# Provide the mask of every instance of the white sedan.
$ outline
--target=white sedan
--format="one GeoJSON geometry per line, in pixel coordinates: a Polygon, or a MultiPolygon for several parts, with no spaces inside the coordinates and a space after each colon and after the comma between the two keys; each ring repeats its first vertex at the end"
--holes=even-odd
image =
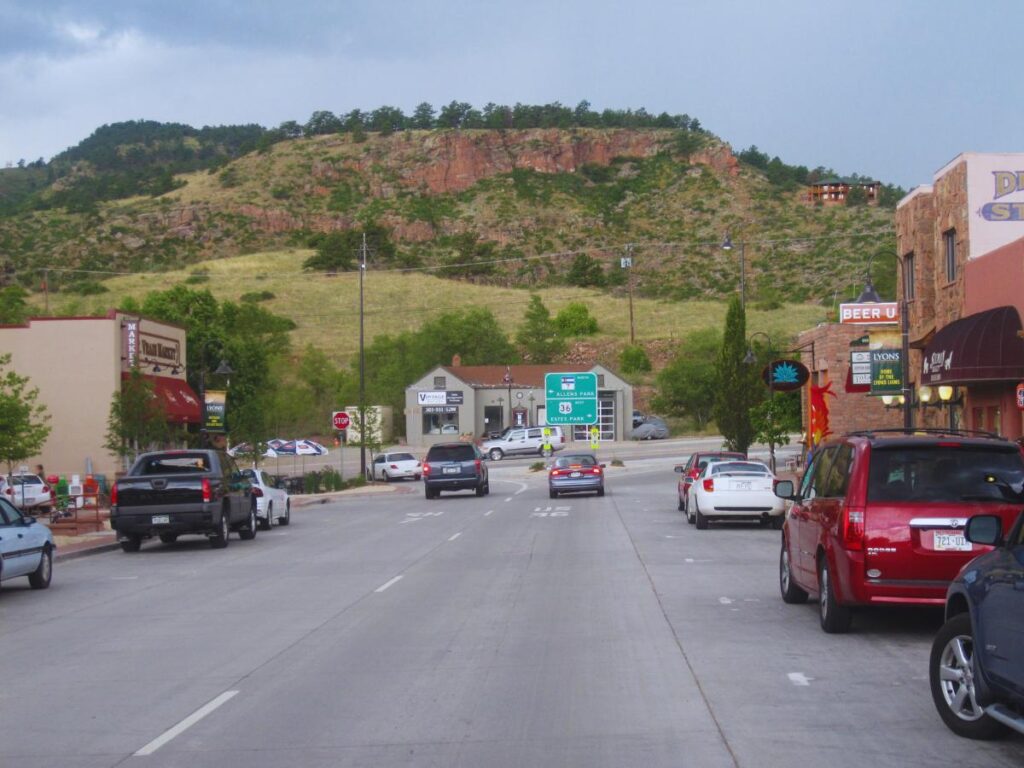
{"type": "Polygon", "coordinates": [[[377,455],[372,462],[371,479],[388,482],[394,480],[405,479],[420,480],[422,473],[422,463],[411,454],[407,452],[394,452],[377,455]]]}
{"type": "Polygon", "coordinates": [[[781,528],[784,517],[784,501],[774,494],[774,476],[769,467],[762,462],[733,460],[709,462],[691,486],[687,515],[688,521],[695,524],[698,529],[705,530],[711,520],[755,520],[764,525],[771,523],[775,528],[781,528]]]}
{"type": "Polygon", "coordinates": [[[271,478],[264,470],[256,468],[242,470],[241,474],[249,481],[253,489],[257,504],[257,517],[261,529],[270,530],[275,523],[285,526],[290,524],[290,500],[286,490],[276,487],[271,478]]]}

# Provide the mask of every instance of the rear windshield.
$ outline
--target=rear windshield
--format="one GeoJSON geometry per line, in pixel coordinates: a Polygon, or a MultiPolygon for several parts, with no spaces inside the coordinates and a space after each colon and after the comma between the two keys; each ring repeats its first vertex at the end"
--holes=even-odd
{"type": "Polygon", "coordinates": [[[716,475],[735,474],[753,474],[766,475],[771,473],[767,466],[755,463],[741,462],[729,462],[712,466],[711,473],[716,475]]]}
{"type": "Polygon", "coordinates": [[[1021,502],[1024,485],[1024,463],[1018,450],[1002,450],[973,446],[949,447],[936,445],[917,448],[902,447],[890,449],[874,447],[871,453],[868,494],[868,501],[936,501],[949,502],[968,501],[1021,502]]]}
{"type": "Polygon", "coordinates": [[[426,460],[435,462],[452,461],[464,461],[476,459],[475,451],[471,445],[461,445],[457,446],[434,446],[430,448],[426,460]]]}
{"type": "Polygon", "coordinates": [[[10,479],[10,483],[15,486],[26,485],[42,485],[43,481],[41,478],[35,475],[13,475],[10,479]]]}
{"type": "Polygon", "coordinates": [[[414,461],[415,459],[413,455],[408,453],[396,453],[388,455],[388,461],[414,461]]]}
{"type": "Polygon", "coordinates": [[[183,453],[177,454],[156,455],[148,458],[141,459],[134,468],[132,474],[145,476],[206,471],[210,470],[207,454],[193,454],[183,453]]]}
{"type": "Polygon", "coordinates": [[[574,465],[579,466],[592,466],[597,463],[595,457],[588,455],[571,455],[558,458],[555,463],[555,468],[566,468],[574,465]]]}

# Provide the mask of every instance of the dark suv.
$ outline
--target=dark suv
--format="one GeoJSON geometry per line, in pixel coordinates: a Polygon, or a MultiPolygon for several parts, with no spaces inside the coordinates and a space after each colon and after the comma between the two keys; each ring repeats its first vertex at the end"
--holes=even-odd
{"type": "Polygon", "coordinates": [[[849,630],[854,605],[944,605],[947,588],[962,566],[980,552],[963,534],[964,527],[975,514],[997,514],[1008,529],[1022,506],[1014,490],[1024,484],[1024,462],[1018,445],[994,436],[950,430],[880,430],[854,433],[823,446],[815,455],[797,490],[791,481],[777,481],[776,494],[793,502],[783,527],[779,568],[781,597],[788,603],[806,602],[809,593],[818,593],[821,628],[832,634],[849,630]]]}
{"type": "Polygon", "coordinates": [[[426,499],[436,499],[442,491],[451,491],[473,489],[478,497],[489,494],[488,470],[484,456],[475,444],[462,442],[436,444],[430,447],[422,467],[426,499]]]}
{"type": "Polygon", "coordinates": [[[1024,517],[1022,513],[1005,538],[1003,518],[995,515],[977,515],[968,522],[964,534],[967,541],[996,548],[971,560],[961,571],[948,590],[946,602],[946,622],[937,635],[931,651],[929,675],[933,700],[945,724],[957,735],[984,740],[1000,735],[1009,727],[1024,735],[1024,517]]]}

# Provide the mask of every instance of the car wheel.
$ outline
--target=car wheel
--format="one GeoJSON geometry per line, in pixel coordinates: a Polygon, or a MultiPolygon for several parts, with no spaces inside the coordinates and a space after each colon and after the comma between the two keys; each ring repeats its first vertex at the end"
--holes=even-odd
{"type": "Polygon", "coordinates": [[[778,530],[782,530],[785,520],[785,514],[781,514],[776,516],[772,518],[772,525],[773,529],[778,530]]]}
{"type": "Polygon", "coordinates": [[[499,448],[494,448],[488,454],[490,459],[494,461],[500,461],[503,457],[503,453],[499,448]]]}
{"type": "Polygon", "coordinates": [[[791,566],[787,543],[784,538],[781,547],[779,568],[780,584],[780,592],[785,603],[792,604],[796,604],[805,603],[808,598],[808,593],[796,585],[792,577],[791,566]]]}
{"type": "Polygon", "coordinates": [[[415,474],[413,479],[415,480],[413,481],[420,481],[421,477],[421,475],[417,474],[415,474]]]}
{"type": "Polygon", "coordinates": [[[706,530],[708,527],[708,519],[702,513],[699,508],[699,504],[695,501],[695,525],[698,530],[706,530]]]}
{"type": "Polygon", "coordinates": [[[686,510],[685,506],[681,498],[677,498],[677,507],[678,511],[685,512],[686,510]]]}
{"type": "Polygon", "coordinates": [[[490,490],[489,489],[489,479],[485,481],[484,486],[484,495],[489,495],[490,490]]]}
{"type": "Polygon", "coordinates": [[[263,530],[271,530],[274,523],[274,515],[272,503],[268,503],[265,519],[259,521],[259,527],[263,530]]]}
{"type": "Polygon", "coordinates": [[[969,613],[960,613],[950,618],[939,631],[933,643],[930,656],[929,675],[932,698],[940,716],[947,727],[961,737],[986,740],[998,737],[1007,729],[987,715],[976,700],[974,679],[975,669],[973,663],[974,643],[969,613]]]}
{"type": "Polygon", "coordinates": [[[435,498],[435,492],[429,488],[425,488],[425,497],[427,500],[431,500],[435,498]]]}
{"type": "Polygon", "coordinates": [[[597,490],[597,494],[595,494],[599,497],[603,497],[605,494],[605,489],[602,487],[597,490]]]}
{"type": "Polygon", "coordinates": [[[290,524],[290,499],[286,503],[286,507],[284,516],[278,521],[281,526],[286,526],[290,524]]]}
{"type": "Polygon", "coordinates": [[[216,533],[210,539],[210,544],[212,548],[224,548],[228,546],[230,533],[228,513],[227,509],[222,509],[216,533]]]}
{"type": "Polygon", "coordinates": [[[256,504],[251,504],[249,518],[246,526],[239,529],[239,535],[242,540],[251,540],[256,537],[258,529],[258,520],[256,512],[256,504]]]}
{"type": "Polygon", "coordinates": [[[481,483],[475,489],[475,495],[479,497],[484,496],[486,492],[485,485],[481,483]]]}
{"type": "Polygon", "coordinates": [[[138,552],[141,546],[141,536],[129,536],[120,540],[120,545],[123,551],[127,553],[131,553],[138,552]]]}
{"type": "Polygon", "coordinates": [[[48,544],[44,549],[37,569],[27,577],[32,589],[46,589],[50,584],[52,573],[52,553],[48,544]]]}
{"type": "Polygon", "coordinates": [[[555,490],[551,489],[549,489],[549,498],[553,499],[557,498],[558,494],[555,490]]]}
{"type": "Polygon", "coordinates": [[[819,567],[819,615],[821,627],[826,633],[839,634],[849,631],[852,620],[852,611],[849,607],[840,605],[836,599],[829,564],[826,556],[822,555],[819,567]]]}
{"type": "Polygon", "coordinates": [[[159,536],[160,541],[165,544],[172,544],[177,541],[178,535],[174,533],[160,533],[159,536]]]}
{"type": "Polygon", "coordinates": [[[393,479],[385,469],[382,473],[382,478],[385,483],[390,483],[393,479]]]}

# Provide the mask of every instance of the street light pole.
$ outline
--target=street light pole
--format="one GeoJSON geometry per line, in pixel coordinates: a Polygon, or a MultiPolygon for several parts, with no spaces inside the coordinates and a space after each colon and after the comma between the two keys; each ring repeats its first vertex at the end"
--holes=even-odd
{"type": "Polygon", "coordinates": [[[359,278],[359,406],[360,432],[360,477],[366,478],[366,456],[365,449],[366,443],[365,424],[365,366],[364,343],[364,276],[366,269],[367,246],[365,231],[362,238],[359,278]]]}
{"type": "MultiPolygon", "coordinates": [[[[745,309],[745,243],[741,240],[738,244],[739,248],[740,282],[740,290],[741,308],[745,309]]],[[[721,246],[722,249],[728,251],[732,250],[733,244],[729,233],[727,232],[724,240],[721,246]]]]}

